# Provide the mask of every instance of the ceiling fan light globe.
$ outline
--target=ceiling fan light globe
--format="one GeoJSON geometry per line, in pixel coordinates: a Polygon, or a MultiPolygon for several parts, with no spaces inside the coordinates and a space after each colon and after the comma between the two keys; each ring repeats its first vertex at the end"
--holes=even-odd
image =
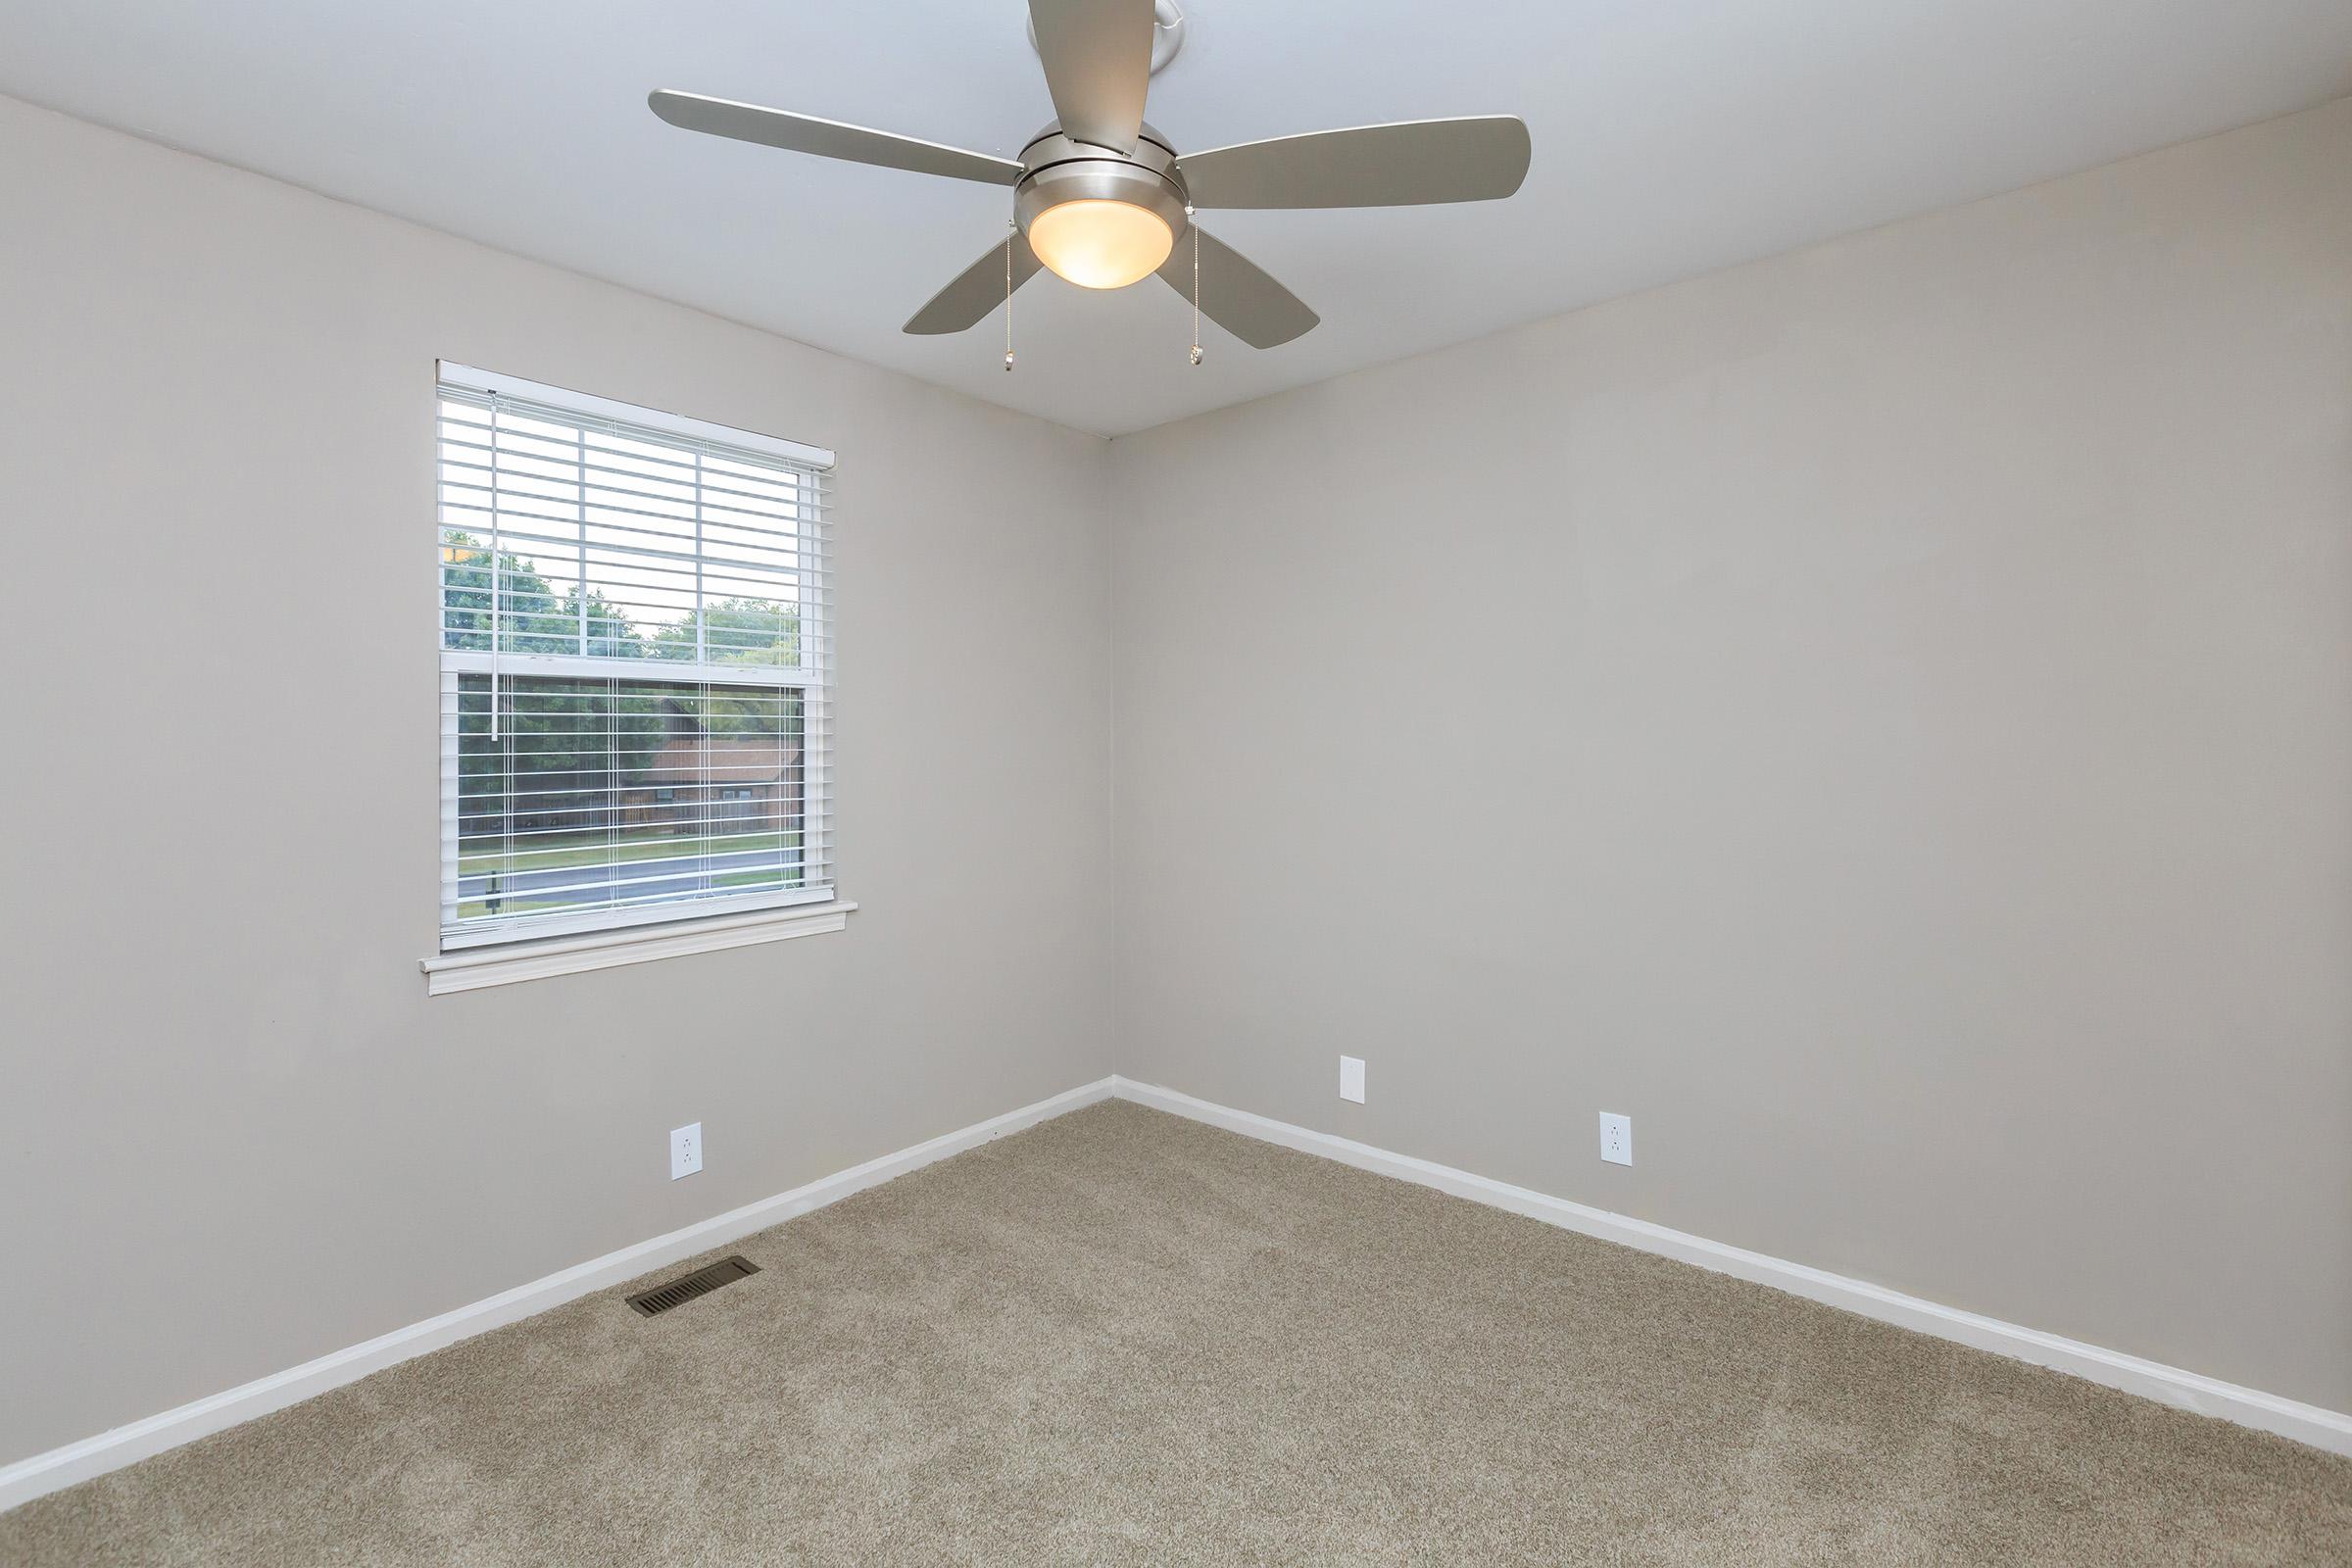
{"type": "Polygon", "coordinates": [[[1096,289],[1121,289],[1152,274],[1170,256],[1176,235],[1167,220],[1148,208],[1116,199],[1076,199],[1062,202],[1038,213],[1028,225],[1027,238],[1038,259],[1056,275],[1081,286],[1096,289]]]}

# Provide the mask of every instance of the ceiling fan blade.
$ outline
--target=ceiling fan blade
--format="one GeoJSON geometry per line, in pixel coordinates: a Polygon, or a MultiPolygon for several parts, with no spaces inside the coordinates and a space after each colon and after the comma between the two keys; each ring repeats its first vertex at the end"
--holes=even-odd
{"type": "MultiPolygon", "coordinates": [[[[942,289],[904,325],[903,332],[915,335],[935,335],[961,332],[980,322],[1007,298],[1005,245],[1000,242],[942,289]]],[[[1025,236],[1015,233],[1010,238],[1011,252],[1010,289],[1017,290],[1042,269],[1025,236]]]]}
{"type": "Polygon", "coordinates": [[[1184,156],[1178,162],[1195,207],[1234,209],[1372,207],[1492,200],[1513,195],[1523,181],[1532,156],[1529,131],[1518,118],[1503,116],[1396,122],[1323,131],[1228,146],[1184,156]]]}
{"type": "Polygon", "coordinates": [[[1075,139],[1126,152],[1134,151],[1143,120],[1154,34],[1154,0],[1029,0],[1032,30],[1062,133],[1075,139]]]}
{"type": "Polygon", "coordinates": [[[1199,247],[1199,304],[1200,312],[1253,348],[1270,349],[1301,336],[1320,322],[1317,315],[1287,288],[1248,259],[1195,225],[1191,232],[1179,238],[1168,260],[1157,270],[1157,275],[1189,300],[1195,296],[1194,247],[1197,234],[1199,247]]]}
{"type": "Polygon", "coordinates": [[[984,154],[769,108],[668,90],[656,90],[648,100],[658,117],[681,128],[834,159],[1008,186],[1018,182],[1022,166],[984,154]]]}

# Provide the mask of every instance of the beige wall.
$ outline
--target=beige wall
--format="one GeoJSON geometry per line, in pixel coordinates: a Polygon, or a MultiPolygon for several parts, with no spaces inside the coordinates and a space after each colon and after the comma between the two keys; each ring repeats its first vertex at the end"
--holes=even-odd
{"type": "Polygon", "coordinates": [[[2352,101],[1645,295],[1115,443],[1120,1071],[1221,1102],[2336,1408],[2352,1408],[2352,101]],[[1635,1167],[1596,1160],[1595,1111],[1635,1117],[1635,1167]],[[1340,1053],[1369,1058],[1368,1104],[1336,1099],[1340,1053]]]}
{"type": "Polygon", "coordinates": [[[1107,548],[1101,525],[1102,443],[705,317],[0,99],[0,492],[10,695],[1,786],[6,974],[0,1004],[0,1463],[207,1395],[1101,1076],[1109,1070],[1107,548]],[[863,905],[847,933],[430,1000],[416,963],[437,941],[432,380],[437,356],[839,449],[839,858],[844,892],[863,905]],[[709,1168],[674,1186],[666,1177],[666,1129],[701,1118],[709,1168]]]}
{"type": "Polygon", "coordinates": [[[0,1004],[0,1463],[203,1396],[1099,1076],[1115,1064],[1132,1076],[2342,1409],[2352,1402],[2352,102],[1662,291],[1105,446],[724,322],[0,100],[0,472],[16,693],[1,774],[7,969],[0,1004]],[[851,932],[429,1001],[415,966],[436,935],[431,375],[439,356],[839,448],[841,857],[851,932]],[[1596,1109],[1636,1116],[1638,1166],[1603,1167],[1592,1154],[1596,1109]],[[669,1184],[665,1129],[700,1118],[710,1168],[669,1184]],[[1369,1104],[1336,1101],[1339,1053],[1371,1058],[1369,1104]]]}

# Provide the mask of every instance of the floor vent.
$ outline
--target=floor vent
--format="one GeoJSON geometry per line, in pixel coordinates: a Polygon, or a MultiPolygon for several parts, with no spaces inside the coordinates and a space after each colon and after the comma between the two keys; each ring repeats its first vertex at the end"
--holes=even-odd
{"type": "Polygon", "coordinates": [[[642,1315],[649,1317],[660,1314],[759,1271],[758,1267],[739,1255],[729,1257],[665,1284],[627,1298],[625,1303],[642,1315]]]}

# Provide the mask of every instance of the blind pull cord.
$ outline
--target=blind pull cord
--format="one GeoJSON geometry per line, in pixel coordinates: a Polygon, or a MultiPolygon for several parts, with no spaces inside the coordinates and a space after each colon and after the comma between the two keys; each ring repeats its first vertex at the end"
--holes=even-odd
{"type": "Polygon", "coordinates": [[[491,593],[492,634],[490,671],[490,739],[501,740],[500,690],[503,611],[503,573],[501,521],[502,502],[499,485],[498,441],[500,403],[493,393],[491,411],[490,455],[492,504],[491,593]]]}

